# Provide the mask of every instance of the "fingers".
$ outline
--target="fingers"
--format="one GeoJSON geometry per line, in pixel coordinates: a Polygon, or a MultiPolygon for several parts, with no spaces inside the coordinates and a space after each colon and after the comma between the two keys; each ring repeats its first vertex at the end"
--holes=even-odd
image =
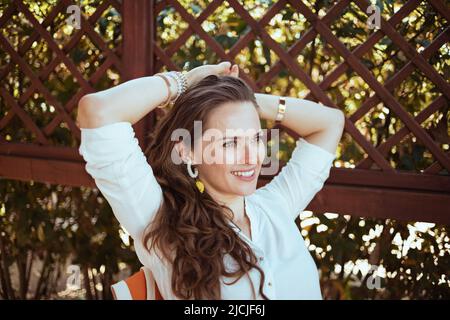
{"type": "Polygon", "coordinates": [[[227,61],[217,64],[216,67],[218,68],[218,72],[219,74],[228,75],[236,77],[240,76],[239,75],[239,68],[237,65],[237,64],[232,65],[231,62],[227,61]]]}
{"type": "Polygon", "coordinates": [[[217,65],[218,69],[219,67],[219,73],[220,71],[225,72],[229,70],[231,66],[231,62],[227,61],[223,62],[222,62],[217,65]]]}
{"type": "Polygon", "coordinates": [[[239,73],[239,67],[235,64],[234,64],[231,69],[230,75],[236,77],[238,77],[239,73]]]}

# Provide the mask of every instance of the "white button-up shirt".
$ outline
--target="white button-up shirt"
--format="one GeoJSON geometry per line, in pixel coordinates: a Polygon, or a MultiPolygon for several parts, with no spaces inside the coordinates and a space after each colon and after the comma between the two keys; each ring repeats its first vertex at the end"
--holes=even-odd
{"type": "MultiPolygon", "coordinates": [[[[306,207],[328,178],[335,155],[314,144],[309,143],[300,137],[289,161],[269,183],[258,189],[252,194],[244,197],[247,214],[250,220],[252,240],[231,223],[229,224],[251,246],[265,275],[264,292],[270,299],[322,299],[317,268],[314,261],[294,220],[306,207]]],[[[154,216],[163,198],[161,189],[145,156],[140,147],[131,123],[127,122],[119,122],[96,128],[81,128],[81,142],[79,151],[86,162],[86,171],[93,177],[98,188],[110,205],[115,216],[133,239],[137,255],[141,263],[152,271],[163,299],[178,299],[171,290],[171,266],[160,258],[153,252],[148,252],[143,246],[141,241],[145,229],[154,216]]],[[[232,285],[227,285],[235,279],[222,278],[221,293],[223,299],[262,299],[259,290],[260,273],[253,268],[248,274],[232,285]]],[[[234,267],[231,257],[224,256],[225,267],[234,267]]]]}

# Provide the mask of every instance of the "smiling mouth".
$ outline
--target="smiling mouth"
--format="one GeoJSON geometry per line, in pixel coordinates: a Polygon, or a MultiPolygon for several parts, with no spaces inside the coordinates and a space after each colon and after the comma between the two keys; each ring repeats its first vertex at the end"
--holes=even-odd
{"type": "Polygon", "coordinates": [[[249,170],[245,170],[231,171],[231,174],[240,179],[240,180],[251,181],[256,175],[256,167],[254,168],[249,170]]]}

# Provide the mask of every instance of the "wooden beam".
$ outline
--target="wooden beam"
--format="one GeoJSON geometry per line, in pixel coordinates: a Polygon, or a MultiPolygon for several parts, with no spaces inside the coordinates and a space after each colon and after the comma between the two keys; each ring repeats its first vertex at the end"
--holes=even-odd
{"type": "Polygon", "coordinates": [[[379,170],[354,169],[336,168],[332,167],[330,177],[327,181],[328,184],[333,184],[362,187],[372,187],[389,188],[402,189],[412,191],[420,191],[418,192],[428,191],[446,193],[450,195],[450,176],[446,175],[419,173],[404,171],[395,171],[395,174],[390,173],[379,170]]]}
{"type": "MultiPolygon", "coordinates": [[[[432,189],[439,190],[447,185],[449,177],[434,177],[434,179],[440,178],[444,180],[433,185],[430,177],[414,174],[401,174],[397,177],[382,173],[360,172],[350,169],[339,169],[333,168],[330,177],[323,188],[310,203],[306,209],[320,214],[327,212],[373,218],[386,218],[410,221],[432,222],[442,224],[450,224],[450,189],[438,191],[431,191],[432,189]],[[375,174],[375,178],[371,179],[371,186],[367,186],[370,174],[375,174]],[[408,189],[404,188],[407,182],[416,187],[408,189]],[[346,181],[339,177],[340,173],[349,177],[346,181]],[[420,189],[421,185],[425,188],[420,189]]],[[[85,170],[85,162],[81,162],[58,160],[49,160],[34,158],[0,155],[0,177],[6,179],[12,179],[64,185],[96,187],[94,181],[85,170]]],[[[258,180],[258,188],[270,182],[270,178],[262,177],[258,180]]]]}
{"type": "Polygon", "coordinates": [[[0,155],[13,156],[35,158],[48,159],[70,161],[79,162],[84,161],[82,157],[79,153],[78,148],[59,146],[44,145],[40,145],[33,143],[2,142],[0,142],[0,155]]]}
{"type": "Polygon", "coordinates": [[[405,221],[412,221],[429,222],[450,225],[450,195],[442,193],[410,191],[390,189],[386,188],[373,188],[353,187],[333,185],[328,185],[322,189],[308,206],[308,210],[320,213],[331,212],[356,216],[374,218],[393,219],[405,221]]]}
{"type": "Polygon", "coordinates": [[[76,162],[57,160],[48,160],[36,158],[32,158],[0,155],[0,178],[27,181],[32,180],[36,182],[67,185],[77,187],[81,186],[96,187],[94,181],[85,170],[85,162],[76,162]]]}

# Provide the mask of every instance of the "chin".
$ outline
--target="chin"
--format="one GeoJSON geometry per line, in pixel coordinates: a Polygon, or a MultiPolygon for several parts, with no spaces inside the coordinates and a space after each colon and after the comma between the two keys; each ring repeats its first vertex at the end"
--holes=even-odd
{"type": "Polygon", "coordinates": [[[232,189],[232,193],[245,196],[250,195],[256,191],[257,187],[257,182],[259,174],[259,170],[256,170],[255,174],[251,177],[242,177],[244,178],[237,177],[231,174],[230,175],[230,179],[228,183],[230,185],[232,189]]]}
{"type": "Polygon", "coordinates": [[[252,183],[251,185],[245,186],[241,186],[233,188],[233,193],[240,195],[245,196],[253,194],[256,190],[256,183],[252,183]]]}

